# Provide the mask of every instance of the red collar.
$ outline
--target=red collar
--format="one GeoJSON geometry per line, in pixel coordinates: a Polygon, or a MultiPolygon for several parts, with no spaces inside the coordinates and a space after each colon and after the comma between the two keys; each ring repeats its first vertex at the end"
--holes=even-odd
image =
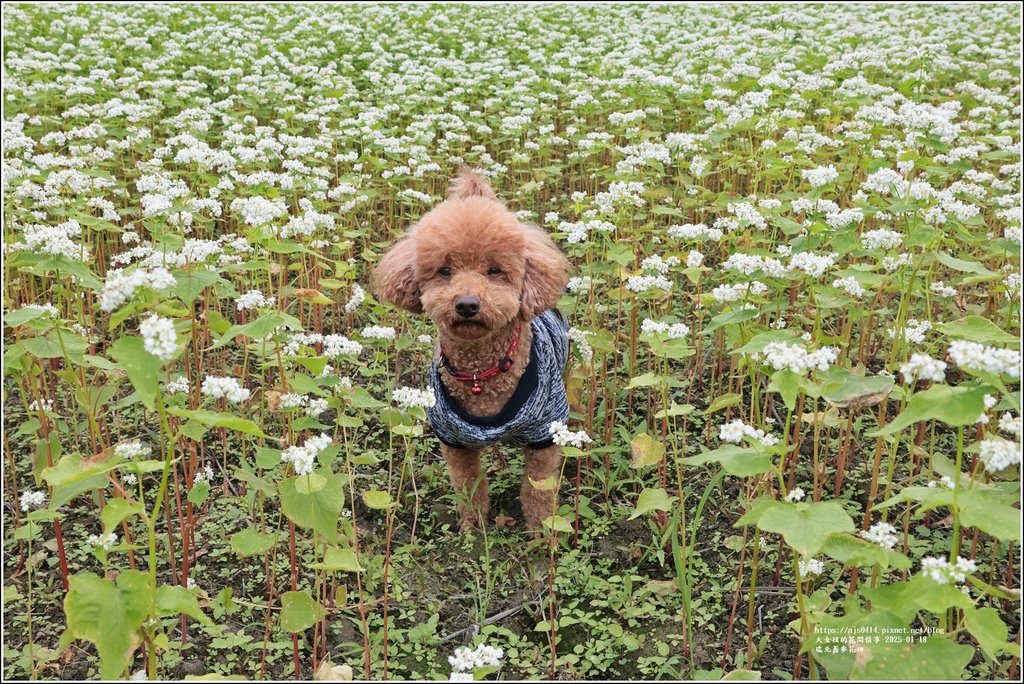
{"type": "Polygon", "coordinates": [[[506,372],[512,367],[514,354],[517,347],[521,331],[521,326],[517,326],[516,332],[512,339],[508,352],[493,365],[482,371],[471,373],[460,372],[456,371],[449,361],[442,345],[440,349],[440,355],[439,364],[448,371],[454,379],[463,382],[472,382],[471,392],[476,395],[483,392],[478,381],[487,379],[497,374],[506,372]]]}

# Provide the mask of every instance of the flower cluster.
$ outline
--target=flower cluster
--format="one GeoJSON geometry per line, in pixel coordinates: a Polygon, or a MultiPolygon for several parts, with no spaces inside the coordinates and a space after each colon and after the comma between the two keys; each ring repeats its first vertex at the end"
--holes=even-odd
{"type": "Polygon", "coordinates": [[[719,438],[722,441],[732,443],[738,443],[742,442],[744,438],[749,437],[758,441],[765,445],[770,446],[774,445],[778,443],[778,438],[760,429],[747,424],[743,420],[737,419],[725,424],[720,427],[719,438]]]}
{"type": "Polygon", "coordinates": [[[145,350],[159,359],[166,361],[173,358],[177,345],[177,336],[174,324],[172,320],[154,315],[152,315],[140,324],[140,332],[142,336],[145,350]]]}
{"type": "Polygon", "coordinates": [[[901,365],[900,370],[905,383],[911,383],[917,380],[928,380],[942,383],[945,379],[945,372],[947,365],[944,361],[938,360],[926,354],[920,353],[914,353],[908,362],[901,365]]]}
{"type": "Polygon", "coordinates": [[[1015,379],[1020,379],[1021,363],[1021,352],[1013,350],[991,347],[976,342],[957,340],[950,344],[948,355],[957,365],[967,369],[1008,376],[1015,379]]]}
{"type": "Polygon", "coordinates": [[[975,561],[958,557],[955,562],[951,563],[945,559],[933,557],[924,557],[921,562],[921,573],[940,584],[962,584],[966,579],[967,575],[978,570],[975,561]]]}
{"type": "Polygon", "coordinates": [[[641,329],[644,334],[658,335],[666,333],[669,339],[682,339],[689,335],[690,330],[687,325],[680,323],[671,324],[652,320],[645,318],[642,323],[641,329]]]}
{"type": "Polygon", "coordinates": [[[896,528],[886,522],[878,522],[873,525],[867,530],[860,531],[859,536],[868,541],[879,545],[886,549],[893,549],[899,541],[899,537],[896,528]]]}
{"type": "Polygon", "coordinates": [[[770,342],[764,348],[762,354],[766,363],[777,370],[788,369],[799,374],[804,374],[810,370],[826,371],[829,367],[838,357],[837,350],[832,347],[823,347],[814,351],[809,351],[804,347],[796,343],[770,342]]]}
{"type": "Polygon", "coordinates": [[[481,643],[474,648],[466,646],[457,648],[454,655],[447,657],[454,672],[461,673],[471,673],[474,669],[482,667],[499,667],[504,657],[504,650],[499,647],[494,647],[481,643]]]}
{"type": "Polygon", "coordinates": [[[282,462],[291,464],[296,475],[304,476],[313,472],[316,456],[330,445],[332,441],[331,435],[323,434],[308,438],[302,446],[294,445],[283,450],[281,456],[282,462]]]}
{"type": "Polygon", "coordinates": [[[567,424],[557,421],[553,421],[550,426],[550,430],[554,443],[560,446],[571,446],[579,449],[583,448],[585,444],[589,444],[593,442],[592,438],[587,434],[585,430],[573,431],[569,430],[567,424]]]}
{"type": "Polygon", "coordinates": [[[410,387],[402,387],[394,390],[392,394],[392,400],[402,409],[418,408],[429,409],[436,405],[436,397],[432,389],[421,389],[410,387]]]}
{"type": "Polygon", "coordinates": [[[251,393],[249,389],[242,387],[237,379],[228,377],[220,377],[207,375],[204,379],[201,388],[202,394],[213,399],[225,398],[230,403],[240,403],[246,401],[249,397],[251,393]]]}

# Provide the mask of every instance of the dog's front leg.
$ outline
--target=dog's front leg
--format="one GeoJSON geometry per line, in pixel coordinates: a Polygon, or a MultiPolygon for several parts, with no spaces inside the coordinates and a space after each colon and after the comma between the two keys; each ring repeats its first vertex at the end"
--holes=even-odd
{"type": "Polygon", "coordinates": [[[441,451],[446,462],[455,492],[465,498],[458,505],[460,531],[464,532],[477,527],[482,528],[486,527],[489,511],[488,481],[486,471],[481,468],[480,450],[460,449],[441,444],[441,451]],[[464,502],[469,500],[470,506],[464,502]]]}
{"type": "Polygon", "coordinates": [[[542,521],[555,514],[558,496],[557,486],[562,462],[562,448],[556,444],[543,449],[525,449],[525,463],[521,494],[521,503],[527,529],[536,532],[542,531],[542,521]],[[539,484],[544,483],[540,488],[536,487],[531,483],[531,479],[539,484]]]}

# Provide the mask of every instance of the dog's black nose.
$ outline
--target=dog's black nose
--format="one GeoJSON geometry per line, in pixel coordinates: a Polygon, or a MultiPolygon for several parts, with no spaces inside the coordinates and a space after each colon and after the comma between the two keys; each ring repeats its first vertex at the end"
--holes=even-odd
{"type": "Polygon", "coordinates": [[[478,313],[480,306],[478,297],[461,297],[456,301],[455,306],[456,311],[462,318],[472,318],[478,313]]]}

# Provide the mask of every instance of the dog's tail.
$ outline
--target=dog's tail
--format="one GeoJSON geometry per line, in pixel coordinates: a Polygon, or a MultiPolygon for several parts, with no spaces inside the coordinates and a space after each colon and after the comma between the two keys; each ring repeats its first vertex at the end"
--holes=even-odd
{"type": "Polygon", "coordinates": [[[466,167],[462,167],[457,178],[452,180],[448,194],[448,198],[465,198],[478,196],[497,200],[496,194],[487,180],[479,171],[466,167]]]}

